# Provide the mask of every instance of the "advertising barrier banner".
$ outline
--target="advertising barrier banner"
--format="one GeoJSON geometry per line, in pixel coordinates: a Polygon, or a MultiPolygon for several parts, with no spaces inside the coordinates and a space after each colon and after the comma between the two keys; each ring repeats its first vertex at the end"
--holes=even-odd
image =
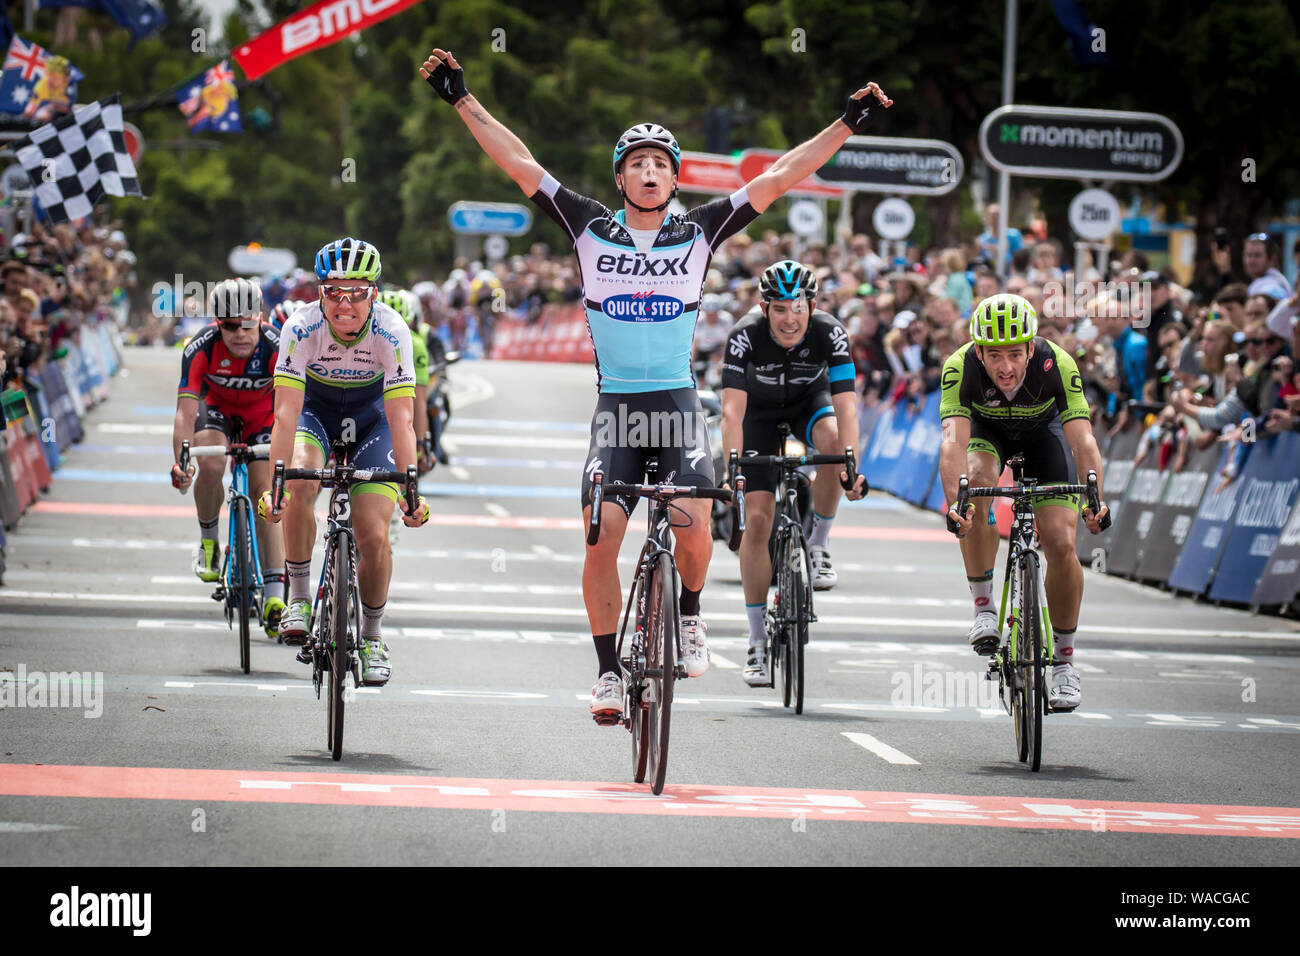
{"type": "Polygon", "coordinates": [[[1110,550],[1106,557],[1106,572],[1132,578],[1172,469],[1171,461],[1163,471],[1159,466],[1160,453],[1158,445],[1153,445],[1131,471],[1121,508],[1124,515],[1125,531],[1111,538],[1110,550]]]}
{"type": "Polygon", "coordinates": [[[919,411],[911,420],[909,431],[904,441],[904,454],[894,478],[899,489],[897,494],[914,505],[920,505],[925,499],[937,470],[941,444],[941,428],[938,413],[940,394],[937,390],[928,394],[919,411]]]}
{"type": "Polygon", "coordinates": [[[1104,502],[1110,509],[1112,524],[1109,529],[1095,536],[1088,532],[1080,519],[1076,532],[1076,552],[1080,560],[1088,566],[1096,564],[1099,571],[1103,561],[1108,568],[1110,554],[1120,522],[1120,515],[1123,510],[1123,501],[1133,469],[1133,462],[1140,439],[1140,429],[1133,425],[1111,438],[1105,457],[1102,480],[1104,502]]]}
{"type": "Polygon", "coordinates": [[[1192,524],[1168,580],[1170,588],[1201,594],[1207,590],[1218,567],[1230,524],[1237,505],[1238,493],[1243,483],[1238,479],[1219,491],[1213,477],[1221,470],[1232,451],[1226,447],[1221,447],[1219,456],[1211,472],[1210,484],[1201,501],[1192,524]]]}
{"type": "Polygon", "coordinates": [[[1250,603],[1267,564],[1279,542],[1280,533],[1286,524],[1300,488],[1300,436],[1292,431],[1281,435],[1264,437],[1256,441],[1235,484],[1240,486],[1237,507],[1209,593],[1210,599],[1245,604],[1250,603]]]}
{"type": "Polygon", "coordinates": [[[20,495],[11,471],[7,449],[7,436],[0,432],[0,524],[12,528],[22,514],[24,503],[20,502],[20,495]]]}
{"type": "Polygon", "coordinates": [[[1193,450],[1182,470],[1171,475],[1166,483],[1162,496],[1142,545],[1134,574],[1139,580],[1164,583],[1171,575],[1191,528],[1201,501],[1214,478],[1216,466],[1222,455],[1222,446],[1216,443],[1202,450],[1193,450]]]}
{"type": "Polygon", "coordinates": [[[1300,593],[1300,500],[1297,500],[1286,523],[1278,537],[1277,545],[1264,570],[1251,600],[1252,605],[1262,607],[1288,604],[1300,593]]]}

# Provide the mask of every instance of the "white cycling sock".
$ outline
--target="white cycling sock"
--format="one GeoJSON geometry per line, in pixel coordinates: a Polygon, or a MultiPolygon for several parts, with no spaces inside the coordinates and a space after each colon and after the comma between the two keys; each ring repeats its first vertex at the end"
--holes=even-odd
{"type": "Polygon", "coordinates": [[[993,570],[991,569],[984,578],[968,578],[968,583],[974,603],[975,616],[984,613],[995,613],[992,604],[992,598],[994,585],[993,578],[993,570]]]}
{"type": "Polygon", "coordinates": [[[362,618],[361,635],[364,640],[378,640],[381,636],[380,627],[385,609],[386,603],[376,608],[370,606],[362,602],[362,618]]]}
{"type": "Polygon", "coordinates": [[[310,575],[311,561],[296,562],[286,560],[285,565],[288,582],[289,601],[311,601],[310,588],[310,575]]]}
{"type": "Polygon", "coordinates": [[[766,605],[763,603],[755,605],[746,604],[746,612],[749,624],[749,646],[761,645],[765,643],[766,639],[764,620],[766,605]]]}
{"type": "Polygon", "coordinates": [[[815,510],[811,533],[808,540],[810,546],[826,547],[834,516],[827,517],[820,515],[815,510]]]}
{"type": "Polygon", "coordinates": [[[1057,663],[1072,663],[1074,646],[1077,628],[1068,631],[1058,628],[1053,628],[1053,636],[1054,650],[1057,663]]]}
{"type": "Polygon", "coordinates": [[[219,523],[219,515],[206,522],[202,519],[199,519],[201,534],[201,540],[207,540],[218,541],[219,523]]]}

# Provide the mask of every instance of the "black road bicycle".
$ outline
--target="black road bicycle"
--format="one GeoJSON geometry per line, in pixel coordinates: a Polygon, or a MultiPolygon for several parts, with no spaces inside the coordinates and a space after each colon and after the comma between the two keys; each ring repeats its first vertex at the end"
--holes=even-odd
{"type": "MultiPolygon", "coordinates": [[[[1003,639],[989,664],[986,680],[999,680],[999,696],[1014,724],[1019,762],[1029,762],[1031,771],[1039,771],[1041,762],[1043,715],[1053,712],[1048,702],[1048,667],[1055,665],[1053,634],[1046,601],[1042,561],[1033,505],[1037,499],[1085,493],[1088,507],[1096,515],[1100,509],[1096,472],[1089,471],[1086,484],[1056,484],[1039,487],[1036,479],[1022,475],[1023,457],[1018,455],[1006,461],[1012,471],[1013,485],[992,487],[970,487],[966,474],[959,478],[957,513],[964,515],[971,497],[1008,497],[1013,499],[1011,533],[998,624],[1003,639]]],[[[1103,531],[1109,524],[1109,513],[1102,521],[1103,531]]]]}
{"type": "MultiPolygon", "coordinates": [[[[643,783],[649,773],[653,794],[660,794],[665,784],[674,681],[687,677],[680,659],[680,626],[678,610],[678,576],[672,552],[671,528],[689,526],[689,516],[686,524],[672,524],[670,510],[685,513],[671,502],[678,498],[703,498],[731,502],[735,512],[730,547],[737,550],[744,528],[744,497],[743,478],[734,496],[730,490],[655,484],[605,483],[601,470],[592,475],[591,513],[586,542],[594,546],[599,539],[604,495],[631,495],[652,501],[645,540],[621,624],[617,648],[625,688],[623,715],[594,715],[599,724],[622,722],[632,734],[634,781],[643,783]],[[636,608],[634,629],[624,654],[629,617],[634,604],[636,608]]],[[[657,458],[647,461],[647,477],[658,472],[657,458]]]]}
{"type": "Polygon", "coordinates": [[[321,469],[286,468],[282,460],[276,460],[272,480],[273,510],[280,511],[286,480],[310,480],[332,489],[326,530],[324,562],[311,614],[311,628],[302,654],[310,656],[313,669],[312,680],[318,700],[324,683],[328,682],[327,745],[334,761],[341,760],[344,728],[345,703],[352,699],[354,689],[361,684],[361,601],[357,574],[358,554],[351,518],[351,486],[367,482],[392,482],[401,484],[408,508],[413,514],[417,506],[418,482],[415,465],[405,472],[358,469],[350,463],[350,444],[336,440],[333,444],[333,464],[321,469]]]}
{"type": "MultiPolygon", "coordinates": [[[[803,714],[805,686],[805,646],[808,642],[809,625],[817,620],[813,607],[812,575],[803,515],[799,507],[800,488],[811,484],[811,478],[799,468],[827,464],[844,464],[848,480],[840,483],[847,490],[853,488],[857,480],[853,449],[848,447],[843,455],[807,454],[792,456],[783,454],[790,432],[788,424],[779,425],[781,455],[745,455],[743,465],[778,467],[781,471],[776,500],[772,561],[776,591],[773,603],[766,613],[766,652],[771,680],[767,686],[776,687],[779,672],[783,706],[790,707],[793,701],[795,714],[803,714]]],[[[864,495],[869,491],[864,480],[864,495]]]]}

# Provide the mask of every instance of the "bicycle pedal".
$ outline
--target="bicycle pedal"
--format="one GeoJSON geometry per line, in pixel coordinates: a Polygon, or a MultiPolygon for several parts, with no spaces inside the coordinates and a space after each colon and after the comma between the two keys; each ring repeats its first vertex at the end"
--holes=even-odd
{"type": "Polygon", "coordinates": [[[224,601],[226,597],[226,593],[223,586],[218,586],[213,592],[211,596],[212,599],[219,602],[224,601]]]}
{"type": "Polygon", "coordinates": [[[600,726],[614,726],[621,722],[621,714],[616,712],[604,711],[605,712],[593,713],[592,716],[593,720],[600,726]]]}

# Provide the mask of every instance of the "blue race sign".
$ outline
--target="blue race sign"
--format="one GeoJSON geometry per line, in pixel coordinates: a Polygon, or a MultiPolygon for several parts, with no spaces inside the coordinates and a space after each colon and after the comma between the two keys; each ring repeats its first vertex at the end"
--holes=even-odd
{"type": "Polygon", "coordinates": [[[455,202],[449,209],[448,220],[452,232],[465,235],[485,235],[496,234],[508,236],[518,236],[526,234],[532,226],[532,211],[521,204],[505,203],[471,202],[455,202]]]}

